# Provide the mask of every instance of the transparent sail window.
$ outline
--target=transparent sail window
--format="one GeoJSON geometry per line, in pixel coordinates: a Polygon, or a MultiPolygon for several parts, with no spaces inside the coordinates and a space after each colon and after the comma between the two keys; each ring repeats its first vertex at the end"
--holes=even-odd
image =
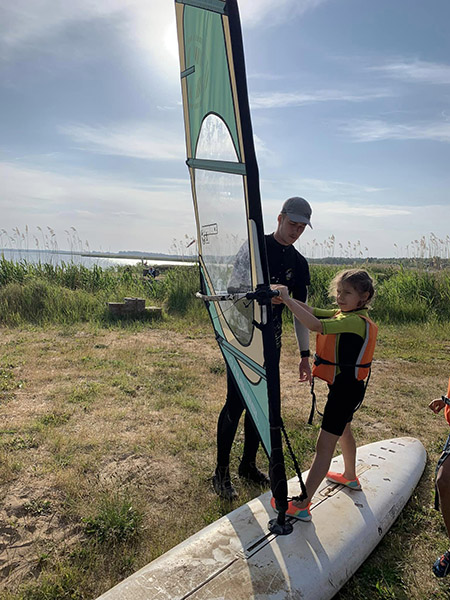
{"type": "MultiPolygon", "coordinates": [[[[200,223],[200,245],[203,258],[213,289],[214,294],[245,292],[252,290],[244,185],[242,175],[196,169],[195,180],[198,212],[200,223]]],[[[215,115],[209,115],[203,123],[197,147],[196,158],[237,162],[237,158],[229,132],[223,121],[215,115]]],[[[244,299],[237,302],[226,301],[220,303],[224,315],[231,330],[241,344],[248,345],[252,339],[253,302],[244,299]]]]}
{"type": "Polygon", "coordinates": [[[196,158],[201,159],[229,161],[238,162],[237,156],[230,133],[223,120],[214,114],[209,114],[203,121],[197,144],[196,153],[196,158]]]}

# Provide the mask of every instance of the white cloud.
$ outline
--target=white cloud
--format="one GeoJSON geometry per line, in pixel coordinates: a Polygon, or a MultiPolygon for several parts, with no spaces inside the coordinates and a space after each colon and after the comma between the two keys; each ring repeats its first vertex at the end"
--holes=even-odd
{"type": "MultiPolygon", "coordinates": [[[[87,241],[91,249],[107,249],[113,251],[123,249],[138,249],[152,251],[168,251],[174,239],[180,239],[187,233],[194,234],[194,218],[188,180],[152,179],[151,185],[137,187],[125,179],[92,175],[69,176],[8,163],[0,163],[0,178],[2,182],[2,193],[0,200],[1,228],[10,232],[16,227],[23,232],[28,224],[33,228],[40,226],[44,229],[51,226],[58,236],[58,248],[66,249],[65,230],[74,227],[83,241],[87,241]]],[[[30,247],[35,245],[30,239],[30,247]]]]}
{"type": "Polygon", "coordinates": [[[277,156],[267,145],[260,137],[254,134],[254,141],[255,149],[258,159],[263,162],[270,162],[270,165],[279,164],[279,159],[277,156]]]}
{"type": "Polygon", "coordinates": [[[337,196],[349,196],[353,197],[368,194],[372,194],[385,191],[385,189],[371,186],[367,186],[346,182],[328,180],[324,180],[305,178],[298,180],[295,185],[300,189],[305,190],[305,193],[310,191],[314,193],[318,193],[337,196]]]}
{"type": "Polygon", "coordinates": [[[250,99],[251,109],[260,109],[286,108],[323,102],[362,102],[370,100],[388,97],[392,95],[389,91],[365,91],[356,93],[343,90],[318,90],[310,93],[290,92],[252,93],[250,99]]]}
{"type": "Polygon", "coordinates": [[[95,127],[84,124],[78,124],[68,125],[60,128],[61,133],[71,138],[78,147],[86,151],[100,154],[124,156],[149,160],[183,160],[186,152],[181,125],[176,132],[172,134],[165,124],[157,125],[153,123],[127,123],[120,125],[95,127]]]}
{"type": "Polygon", "coordinates": [[[264,203],[267,210],[272,212],[276,217],[280,208],[280,198],[286,198],[295,194],[303,196],[307,199],[314,198],[313,203],[320,202],[322,205],[327,203],[327,199],[333,198],[332,206],[337,206],[340,202],[347,209],[351,206],[355,206],[359,207],[363,205],[371,206],[373,204],[378,203],[378,197],[383,193],[385,198],[389,191],[383,188],[342,181],[307,178],[297,178],[295,179],[285,179],[281,182],[264,179],[262,183],[264,187],[264,203]]]}
{"type": "MultiPolygon", "coordinates": [[[[78,0],[74,2],[62,2],[58,0],[14,0],[14,2],[4,2],[0,9],[0,46],[3,50],[3,56],[13,56],[17,50],[40,51],[46,43],[54,44],[54,39],[63,36],[75,25],[97,22],[111,22],[117,34],[128,39],[130,47],[140,46],[153,64],[166,74],[178,67],[178,54],[175,21],[175,8],[173,0],[103,0],[97,3],[90,0],[78,0]]],[[[288,19],[292,19],[330,0],[279,0],[275,3],[271,0],[241,0],[239,6],[242,22],[247,27],[278,25],[288,19]]],[[[79,53],[78,38],[74,38],[72,46],[79,53]]]]}
{"type": "Polygon", "coordinates": [[[402,61],[396,61],[388,63],[384,65],[373,67],[369,70],[381,72],[394,79],[412,82],[441,85],[444,84],[450,84],[450,65],[446,64],[429,62],[417,60],[412,62],[402,61]]]}
{"type": "Polygon", "coordinates": [[[369,142],[385,140],[429,140],[443,142],[450,142],[450,122],[446,121],[442,122],[426,122],[411,124],[400,124],[390,123],[379,120],[355,120],[340,125],[340,129],[353,140],[357,142],[369,142]]]}
{"type": "Polygon", "coordinates": [[[311,203],[313,231],[308,229],[300,239],[300,248],[306,255],[312,256],[313,246],[316,258],[320,256],[320,251],[327,252],[326,244],[329,237],[334,235],[337,249],[340,242],[345,248],[350,241],[352,248],[360,240],[360,248],[369,248],[368,252],[363,250],[364,256],[395,256],[397,251],[393,244],[404,249],[413,240],[433,230],[440,237],[445,237],[447,230],[446,224],[450,218],[450,205],[409,205],[402,202],[402,196],[396,189],[387,189],[351,182],[303,178],[286,180],[279,182],[263,180],[263,209],[266,232],[274,231],[277,215],[285,198],[295,194],[303,196],[311,203]]]}
{"type": "Polygon", "coordinates": [[[300,239],[300,250],[307,256],[319,257],[330,254],[327,244],[332,235],[335,239],[335,256],[345,256],[347,251],[349,256],[358,256],[359,251],[364,256],[389,257],[412,255],[412,242],[427,236],[433,231],[439,239],[445,239],[447,234],[446,224],[450,218],[450,205],[397,206],[390,204],[366,203],[359,205],[337,200],[332,202],[313,201],[313,231],[308,230],[300,239]]]}
{"type": "Polygon", "coordinates": [[[316,8],[328,0],[277,0],[277,2],[270,0],[241,0],[239,4],[240,14],[244,25],[251,27],[260,26],[270,26],[277,25],[289,19],[290,20],[316,8]]]}
{"type": "Polygon", "coordinates": [[[316,211],[321,215],[326,215],[326,218],[335,219],[337,215],[345,220],[348,217],[352,217],[378,219],[383,219],[387,217],[411,215],[412,211],[410,207],[402,207],[390,205],[376,204],[367,204],[367,202],[361,205],[338,200],[331,202],[318,202],[316,211]]]}
{"type": "MultiPolygon", "coordinates": [[[[70,30],[76,26],[82,26],[85,31],[87,25],[93,23],[106,27],[109,35],[114,35],[128,44],[129,51],[133,52],[139,49],[142,60],[147,61],[168,81],[178,85],[178,61],[174,2],[165,0],[159,2],[144,0],[103,0],[97,3],[90,0],[78,0],[74,2],[62,2],[58,0],[15,0],[11,3],[3,2],[0,11],[0,48],[3,60],[13,60],[18,52],[38,54],[45,52],[57,54],[61,58],[63,54],[70,58],[82,59],[87,50],[81,45],[79,36],[69,36],[70,30]]],[[[97,43],[95,52],[108,52],[108,48],[101,48],[97,43]]]]}

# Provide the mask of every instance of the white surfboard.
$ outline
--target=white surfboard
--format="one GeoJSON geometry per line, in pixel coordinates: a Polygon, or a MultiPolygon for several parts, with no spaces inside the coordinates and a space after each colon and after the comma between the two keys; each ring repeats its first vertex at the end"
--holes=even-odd
{"type": "MultiPolygon", "coordinates": [[[[357,471],[362,487],[362,491],[354,491],[324,480],[313,500],[311,522],[302,522],[291,519],[295,530],[288,536],[277,536],[268,531],[267,522],[276,515],[270,505],[271,492],[267,492],[210,525],[149,564],[101,596],[99,600],[330,600],[371,553],[398,516],[419,481],[426,463],[426,452],[421,442],[413,438],[406,437],[381,441],[360,447],[357,452],[357,471]]],[[[289,495],[299,495],[299,485],[296,477],[289,481],[289,495]]],[[[338,471],[342,469],[342,456],[333,459],[331,470],[338,471]]]]}

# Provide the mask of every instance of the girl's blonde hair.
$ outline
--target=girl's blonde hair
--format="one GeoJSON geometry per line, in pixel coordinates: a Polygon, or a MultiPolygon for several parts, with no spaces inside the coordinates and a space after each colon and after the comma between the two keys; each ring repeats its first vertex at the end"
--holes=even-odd
{"type": "Polygon", "coordinates": [[[337,273],[331,282],[329,288],[329,293],[332,298],[336,299],[338,285],[345,283],[349,285],[361,295],[368,293],[368,297],[363,305],[368,306],[373,298],[375,291],[373,279],[368,272],[362,269],[349,269],[337,273]]]}

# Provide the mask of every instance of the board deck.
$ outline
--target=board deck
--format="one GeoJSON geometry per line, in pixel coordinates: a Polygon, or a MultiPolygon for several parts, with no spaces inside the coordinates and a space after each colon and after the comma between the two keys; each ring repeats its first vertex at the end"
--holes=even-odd
{"type": "MultiPolygon", "coordinates": [[[[399,515],[421,477],[426,461],[426,451],[419,440],[406,437],[381,441],[360,447],[357,452],[357,471],[362,487],[361,491],[350,490],[341,485],[323,481],[313,499],[311,522],[302,522],[290,519],[294,527],[293,533],[287,536],[277,536],[268,531],[267,522],[276,515],[270,505],[271,492],[267,492],[216,521],[146,566],[101,596],[98,600],[317,600],[330,600],[371,553],[399,515]]],[[[289,495],[299,494],[298,478],[289,480],[289,495]]],[[[342,455],[332,460],[331,471],[342,470],[342,455]]]]}

